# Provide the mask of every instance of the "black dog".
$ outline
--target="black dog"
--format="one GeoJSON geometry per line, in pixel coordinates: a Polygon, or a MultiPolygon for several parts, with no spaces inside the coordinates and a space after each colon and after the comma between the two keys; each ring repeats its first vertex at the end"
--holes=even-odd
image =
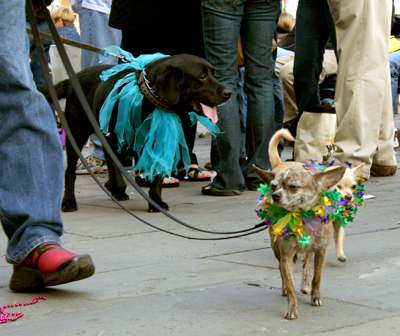
{"type": "MultiPolygon", "coordinates": [[[[203,59],[192,55],[181,54],[158,59],[148,64],[144,70],[148,85],[143,81],[140,88],[144,94],[142,106],[142,121],[146,119],[154,109],[153,103],[179,115],[181,119],[187,116],[187,112],[194,111],[199,115],[208,117],[213,123],[217,123],[216,106],[226,102],[233,93],[215,79],[215,69],[203,59]]],[[[144,73],[134,70],[126,70],[112,76],[106,81],[102,82],[99,77],[102,72],[113,66],[107,65],[97,65],[80,71],[77,76],[85,95],[98,119],[100,110],[105,100],[117,81],[132,72],[136,72],[136,78],[140,78],[144,73]]],[[[55,85],[56,92],[59,99],[66,98],[65,115],[72,133],[81,150],[89,137],[93,133],[93,129],[85,113],[69,80],[66,80],[55,85]]],[[[76,176],[75,170],[78,158],[68,139],[66,143],[67,159],[67,168],[65,172],[65,189],[61,207],[64,212],[77,211],[77,204],[74,193],[74,187],[76,176]]],[[[109,179],[105,186],[117,200],[126,200],[130,197],[125,193],[126,185],[119,170],[105,150],[105,156],[109,172],[109,179]]],[[[168,205],[162,201],[161,195],[162,185],[162,176],[157,176],[151,183],[149,193],[150,198],[162,208],[168,211],[168,205]]],[[[107,139],[112,149],[121,161],[125,158],[127,152],[117,153],[117,136],[112,132],[116,121],[117,108],[114,107],[109,127],[110,133],[107,139]]],[[[159,211],[149,203],[149,212],[159,211]]]]}

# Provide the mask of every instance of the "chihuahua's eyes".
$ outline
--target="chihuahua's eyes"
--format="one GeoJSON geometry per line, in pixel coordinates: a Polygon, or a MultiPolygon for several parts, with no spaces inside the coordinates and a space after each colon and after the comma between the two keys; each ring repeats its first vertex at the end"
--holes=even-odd
{"type": "Polygon", "coordinates": [[[295,185],[289,185],[289,189],[292,191],[297,191],[300,187],[301,186],[295,185]]]}
{"type": "Polygon", "coordinates": [[[355,183],[351,188],[351,189],[355,190],[357,186],[355,183]]]}
{"type": "Polygon", "coordinates": [[[278,185],[277,184],[277,183],[272,181],[270,185],[271,189],[274,191],[275,191],[278,185]]]}

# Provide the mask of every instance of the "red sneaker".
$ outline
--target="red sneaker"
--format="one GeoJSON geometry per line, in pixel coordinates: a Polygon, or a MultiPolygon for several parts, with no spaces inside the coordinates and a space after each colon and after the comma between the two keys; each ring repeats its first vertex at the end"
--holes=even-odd
{"type": "Polygon", "coordinates": [[[18,265],[14,265],[14,271],[11,278],[9,286],[11,290],[20,291],[48,286],[53,286],[84,279],[94,274],[94,266],[90,256],[86,254],[79,255],[70,253],[61,247],[58,243],[52,242],[47,242],[38,246],[26,257],[22,263],[18,265]]]}

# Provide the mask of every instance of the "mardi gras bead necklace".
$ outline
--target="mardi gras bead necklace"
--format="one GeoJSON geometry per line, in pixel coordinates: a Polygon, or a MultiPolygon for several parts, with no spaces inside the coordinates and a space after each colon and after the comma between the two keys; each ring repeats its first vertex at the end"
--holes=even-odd
{"type": "Polygon", "coordinates": [[[46,300],[48,298],[45,296],[37,296],[33,301],[27,302],[21,303],[23,302],[13,304],[9,304],[1,306],[0,307],[0,324],[6,323],[9,322],[13,322],[24,316],[24,314],[22,313],[9,312],[5,312],[5,309],[15,307],[32,305],[38,302],[39,298],[40,299],[46,300]]]}
{"type": "MultiPolygon", "coordinates": [[[[294,212],[288,211],[272,203],[272,189],[267,185],[261,184],[259,190],[262,194],[257,200],[258,208],[256,212],[259,217],[264,220],[267,226],[271,226],[275,239],[280,236],[283,237],[289,236],[295,238],[301,243],[303,247],[310,244],[310,236],[304,236],[304,225],[306,225],[312,230],[313,234],[317,235],[317,231],[322,225],[331,223],[337,220],[344,228],[348,223],[353,221],[359,206],[365,205],[364,198],[364,194],[365,188],[363,184],[364,179],[361,177],[357,177],[357,186],[352,201],[346,200],[341,190],[336,185],[321,195],[319,202],[310,211],[294,212]]],[[[320,163],[316,163],[311,158],[311,162],[302,166],[313,173],[326,170],[327,166],[320,163]]],[[[350,162],[346,166],[351,167],[350,162]]],[[[333,162],[328,165],[332,166],[333,162]]]]}

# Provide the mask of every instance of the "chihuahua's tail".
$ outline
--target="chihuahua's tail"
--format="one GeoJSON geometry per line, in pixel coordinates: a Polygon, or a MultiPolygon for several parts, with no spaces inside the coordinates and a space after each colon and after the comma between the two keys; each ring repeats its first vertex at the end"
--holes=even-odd
{"type": "Polygon", "coordinates": [[[289,130],[283,128],[279,130],[272,136],[272,137],[269,144],[269,156],[272,169],[273,169],[283,162],[282,161],[279,155],[277,147],[281,139],[285,139],[289,141],[295,141],[294,137],[293,137],[289,131],[289,130]]]}

